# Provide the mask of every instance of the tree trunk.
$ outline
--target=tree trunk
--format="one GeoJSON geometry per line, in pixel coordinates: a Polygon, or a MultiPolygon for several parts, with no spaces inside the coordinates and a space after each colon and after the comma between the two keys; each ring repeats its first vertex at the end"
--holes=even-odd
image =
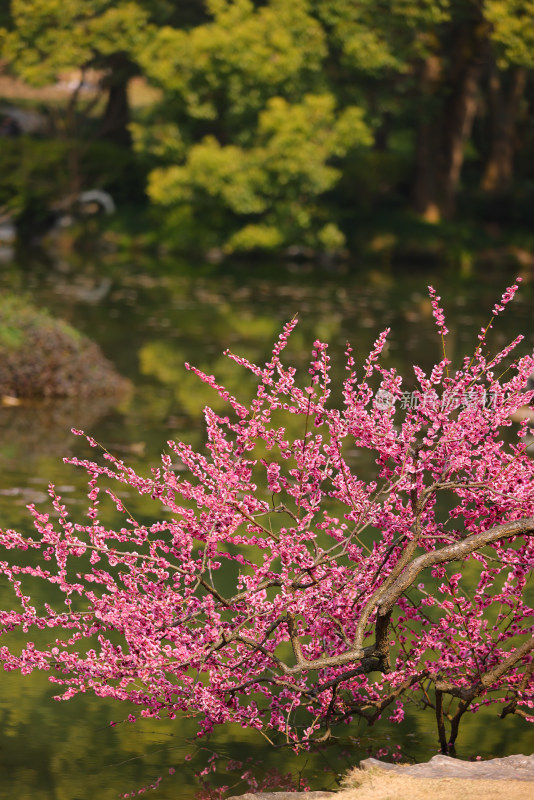
{"type": "Polygon", "coordinates": [[[128,81],[111,84],[108,89],[108,96],[104,113],[98,137],[122,146],[130,147],[131,143],[131,136],[128,127],[130,120],[130,111],[127,91],[128,81]]]}
{"type": "Polygon", "coordinates": [[[484,53],[487,49],[487,40],[475,41],[470,58],[464,64],[455,86],[449,102],[446,104],[443,122],[444,144],[444,168],[442,176],[441,197],[441,210],[443,218],[451,218],[454,213],[455,199],[459,185],[465,154],[465,149],[471,135],[478,104],[478,90],[484,67],[484,53]]]}
{"type": "Polygon", "coordinates": [[[440,220],[439,195],[439,168],[440,140],[435,115],[432,108],[435,98],[439,91],[441,75],[441,62],[436,56],[430,56],[420,65],[419,74],[419,87],[422,109],[416,133],[415,168],[415,177],[413,191],[413,199],[416,212],[429,222],[436,222],[440,220]]]}
{"type": "Polygon", "coordinates": [[[130,147],[132,141],[129,129],[130,117],[130,108],[128,96],[128,83],[137,70],[136,66],[125,56],[121,54],[115,54],[108,59],[108,73],[102,84],[102,88],[106,89],[108,93],[106,105],[99,132],[99,137],[121,146],[130,147]]]}
{"type": "Polygon", "coordinates": [[[450,33],[451,44],[441,57],[434,55],[426,59],[420,70],[419,91],[419,101],[422,108],[416,141],[414,197],[415,208],[427,221],[436,222],[453,216],[455,199],[460,182],[466,145],[471,135],[478,104],[478,89],[486,65],[489,52],[488,27],[477,11],[472,18],[450,33]]]}
{"type": "Polygon", "coordinates": [[[525,91],[527,80],[527,70],[522,67],[516,67],[510,70],[507,76],[503,76],[494,65],[489,81],[488,92],[490,119],[490,149],[481,184],[482,189],[487,193],[503,194],[509,191],[513,176],[513,162],[517,144],[516,132],[521,103],[525,91]],[[504,82],[508,86],[503,86],[503,78],[509,78],[504,82]]]}

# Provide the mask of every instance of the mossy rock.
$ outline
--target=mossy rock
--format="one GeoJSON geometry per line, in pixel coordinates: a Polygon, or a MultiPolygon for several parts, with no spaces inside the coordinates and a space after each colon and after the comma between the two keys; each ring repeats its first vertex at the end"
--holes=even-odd
{"type": "Polygon", "coordinates": [[[48,312],[37,309],[18,297],[8,294],[0,294],[0,396],[21,398],[108,396],[121,394],[128,390],[129,382],[118,374],[96,344],[63,321],[53,318],[48,312]]]}

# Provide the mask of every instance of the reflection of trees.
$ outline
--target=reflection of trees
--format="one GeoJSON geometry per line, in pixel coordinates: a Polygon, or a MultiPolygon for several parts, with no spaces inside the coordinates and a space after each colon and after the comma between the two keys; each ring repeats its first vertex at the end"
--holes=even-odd
{"type": "Polygon", "coordinates": [[[41,401],[15,407],[0,407],[0,459],[6,465],[25,462],[44,456],[64,457],[72,448],[72,439],[71,428],[76,427],[89,431],[96,425],[97,421],[108,413],[117,403],[117,398],[98,396],[90,399],[69,398],[41,401]]]}
{"type": "MultiPolygon", "coordinates": [[[[171,389],[174,401],[178,403],[179,411],[193,417],[197,417],[204,406],[208,405],[219,412],[228,405],[208,386],[200,381],[195,374],[185,369],[184,364],[186,360],[184,351],[177,350],[171,343],[159,340],[155,340],[145,345],[140,351],[140,367],[143,374],[152,375],[171,389]]],[[[254,389],[255,384],[250,375],[243,375],[233,362],[223,356],[211,362],[194,364],[200,369],[217,375],[217,380],[224,384],[231,393],[240,397],[250,396],[254,389]]]]}
{"type": "MultiPolygon", "coordinates": [[[[206,404],[223,411],[224,403],[193,374],[183,367],[187,361],[225,384],[232,393],[245,400],[254,391],[255,381],[222,355],[226,347],[260,365],[270,358],[270,349],[285,322],[298,313],[299,321],[288,346],[291,361],[302,370],[302,382],[307,380],[307,364],[315,338],[329,342],[333,368],[333,392],[344,377],[344,350],[346,341],[352,342],[357,365],[371,348],[379,331],[391,327],[386,357],[388,366],[395,366],[405,377],[407,390],[413,375],[411,364],[418,363],[424,370],[440,356],[438,346],[432,351],[426,346],[434,329],[431,307],[423,287],[429,278],[416,275],[398,277],[371,273],[364,276],[285,275],[283,283],[260,275],[243,278],[238,274],[216,277],[167,276],[138,291],[137,304],[147,309],[144,334],[138,350],[138,370],[145,379],[138,382],[137,396],[133,402],[138,418],[160,421],[184,417],[184,424],[171,425],[177,436],[189,436],[192,426],[201,425],[201,410],[206,404]]],[[[441,279],[441,291],[444,295],[454,336],[452,357],[459,356],[464,347],[471,344],[474,330],[488,321],[493,301],[488,297],[490,286],[482,283],[445,287],[441,279]]],[[[495,334],[494,347],[502,347],[507,341],[506,327],[516,329],[518,320],[504,317],[502,328],[495,334]]]]}
{"type": "MultiPolygon", "coordinates": [[[[97,704],[84,697],[73,703],[55,703],[51,698],[54,692],[43,675],[32,675],[32,687],[28,692],[28,680],[18,675],[6,675],[3,679],[4,689],[0,703],[0,746],[1,750],[0,777],[3,797],[31,798],[35,800],[94,800],[114,800],[124,792],[153,782],[156,777],[165,773],[170,765],[180,766],[187,747],[183,739],[194,732],[188,720],[181,720],[178,737],[175,722],[160,720],[156,732],[154,723],[133,725],[125,723],[113,728],[109,727],[110,720],[122,720],[128,712],[109,701],[101,699],[97,704]]],[[[194,775],[181,773],[180,787],[193,784],[194,775]]],[[[176,797],[180,795],[175,780],[172,789],[176,797]]]]}
{"type": "MultiPolygon", "coordinates": [[[[289,347],[293,361],[305,369],[315,337],[336,340],[341,336],[343,317],[335,303],[335,297],[329,297],[322,286],[320,301],[327,312],[321,316],[309,314],[315,304],[315,287],[298,284],[291,286],[264,281],[251,281],[241,286],[238,280],[204,281],[185,279],[182,275],[179,280],[168,280],[171,304],[166,308],[166,326],[153,324],[154,334],[139,349],[139,368],[142,375],[149,376],[170,389],[173,396],[168,396],[169,409],[196,417],[205,404],[220,410],[225,406],[210,389],[184,368],[185,362],[189,362],[226,385],[229,391],[244,399],[254,391],[255,380],[222,354],[227,348],[260,365],[269,359],[271,347],[285,322],[304,309],[301,322],[292,336],[289,347]]],[[[161,397],[153,395],[153,401],[161,412],[161,397]]]]}

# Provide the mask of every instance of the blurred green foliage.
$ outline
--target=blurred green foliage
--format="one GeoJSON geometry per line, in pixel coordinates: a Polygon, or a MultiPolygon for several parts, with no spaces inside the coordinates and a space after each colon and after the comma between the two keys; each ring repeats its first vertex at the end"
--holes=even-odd
{"type": "Polygon", "coordinates": [[[71,70],[94,71],[101,77],[94,103],[73,88],[63,119],[62,145],[56,125],[35,147],[24,138],[0,149],[0,209],[16,216],[34,216],[56,196],[99,185],[118,193],[120,205],[149,203],[155,211],[149,219],[168,247],[194,251],[216,247],[225,252],[296,248],[336,253],[374,235],[368,220],[415,213],[426,222],[440,222],[471,208],[472,222],[495,225],[512,203],[519,225],[529,225],[525,208],[532,195],[534,135],[531,119],[534,28],[533,0],[291,0],[186,0],[178,5],[164,0],[13,0],[9,12],[1,15],[0,52],[7,69],[35,86],[47,86],[71,70]],[[157,91],[150,102],[132,110],[130,90],[134,76],[140,76],[157,91]],[[102,142],[115,144],[117,151],[97,149],[102,142]]]}
{"type": "Polygon", "coordinates": [[[530,69],[534,68],[534,2],[530,0],[486,0],[486,15],[492,26],[492,37],[499,47],[500,62],[503,68],[510,64],[514,64],[524,66],[530,69]]]}
{"type": "Polygon", "coordinates": [[[12,29],[5,32],[3,38],[3,56],[10,62],[16,63],[18,73],[31,84],[43,86],[54,83],[59,73],[90,64],[95,67],[104,62],[106,58],[120,50],[129,52],[140,43],[147,20],[147,15],[141,4],[133,2],[123,2],[116,4],[107,0],[69,0],[68,4],[61,0],[11,0],[12,29]]]}
{"type": "Polygon", "coordinates": [[[329,163],[333,157],[342,158],[351,147],[370,143],[370,135],[358,108],[350,107],[336,114],[334,97],[327,95],[305,95],[302,103],[291,104],[281,97],[271,98],[259,116],[255,145],[249,148],[232,145],[222,146],[214,136],[208,136],[190,148],[184,166],[158,167],[150,176],[148,191],[153,201],[162,205],[189,205],[208,219],[211,205],[226,212],[220,216],[225,250],[274,249],[302,238],[304,243],[316,246],[321,236],[325,245],[343,246],[345,238],[316,199],[335,185],[341,172],[329,163]]]}
{"type": "Polygon", "coordinates": [[[34,233],[40,233],[54,222],[60,212],[68,210],[70,200],[76,200],[78,187],[91,188],[96,186],[110,191],[117,202],[127,201],[140,195],[140,188],[145,178],[142,165],[133,159],[129,151],[110,142],[96,141],[86,144],[75,139],[47,138],[34,138],[27,135],[16,138],[1,140],[0,155],[0,214],[6,213],[16,219],[23,227],[28,226],[34,233]]]}

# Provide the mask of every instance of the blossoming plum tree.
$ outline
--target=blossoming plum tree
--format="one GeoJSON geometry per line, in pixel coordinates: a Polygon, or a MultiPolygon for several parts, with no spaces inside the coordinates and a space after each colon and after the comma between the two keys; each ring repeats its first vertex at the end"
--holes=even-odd
{"type": "MultiPolygon", "coordinates": [[[[400,722],[407,700],[434,709],[442,751],[455,743],[463,713],[491,703],[501,703],[501,717],[516,713],[534,722],[534,615],[526,584],[534,566],[534,467],[527,450],[528,419],[520,424],[516,436],[502,436],[512,414],[534,397],[523,389],[534,366],[534,356],[519,357],[499,378],[498,373],[521,336],[493,358],[487,353],[487,328],[481,331],[476,351],[454,370],[446,354],[447,331],[437,295],[430,289],[433,312],[443,343],[443,357],[428,375],[414,366],[417,387],[406,404],[400,376],[378,362],[388,331],[380,335],[360,372],[348,346],[342,408],[335,407],[330,398],[330,367],[326,344],[316,341],[305,387],[299,386],[296,370],[283,364],[282,353],[297,320],[287,323],[264,368],[227,354],[256,377],[257,393],[246,407],[209,376],[194,370],[229,403],[227,417],[205,408],[207,451],[195,452],[188,444],[168,442],[171,452],[147,479],[107,452],[99,461],[68,459],[89,472],[89,520],[74,521],[51,485],[54,514],[45,514],[30,506],[37,536],[28,537],[9,529],[0,533],[4,549],[37,552],[0,562],[1,572],[12,584],[20,609],[0,612],[1,632],[5,643],[14,629],[22,629],[28,640],[22,650],[2,644],[0,656],[6,670],[50,670],[50,680],[62,686],[60,700],[87,691],[137,704],[143,717],[174,716],[180,712],[198,715],[199,736],[231,720],[260,731],[270,740],[300,748],[331,737],[333,726],[359,717],[372,724],[384,714],[400,722]],[[110,481],[149,496],[162,511],[160,520],[145,525],[134,520],[110,481]],[[374,480],[360,479],[349,454],[356,448],[371,451],[377,468],[374,480]],[[35,578],[56,586],[60,605],[31,600],[26,587],[35,578]],[[114,529],[101,521],[100,498],[110,495],[121,520],[114,529]],[[40,629],[57,637],[52,645],[36,645],[40,629]],[[302,430],[297,439],[287,433],[289,418],[302,430]]],[[[493,310],[492,322],[518,290],[514,283],[493,310]]]]}

